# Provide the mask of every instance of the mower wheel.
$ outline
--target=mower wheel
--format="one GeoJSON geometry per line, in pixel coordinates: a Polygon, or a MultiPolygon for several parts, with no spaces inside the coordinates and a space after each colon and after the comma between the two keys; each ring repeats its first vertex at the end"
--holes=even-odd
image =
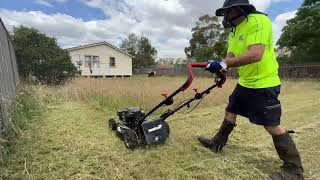
{"type": "Polygon", "coordinates": [[[110,118],[112,119],[109,119],[108,123],[110,130],[111,128],[114,132],[117,128],[117,124],[115,120],[116,119],[110,118]]]}
{"type": "Polygon", "coordinates": [[[126,129],[124,132],[124,143],[127,148],[132,150],[138,147],[139,143],[138,141],[138,137],[134,130],[130,129],[126,129]]]}

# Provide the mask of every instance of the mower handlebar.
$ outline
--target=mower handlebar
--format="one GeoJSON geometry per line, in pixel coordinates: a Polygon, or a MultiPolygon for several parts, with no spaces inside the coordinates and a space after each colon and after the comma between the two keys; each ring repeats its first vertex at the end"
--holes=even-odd
{"type": "Polygon", "coordinates": [[[194,64],[190,64],[189,67],[188,78],[186,82],[179,88],[181,90],[179,91],[184,91],[191,85],[194,78],[193,67],[198,68],[206,68],[207,64],[203,63],[198,63],[194,64]]]}
{"type": "MultiPolygon", "coordinates": [[[[197,63],[193,64],[190,64],[189,67],[189,72],[187,81],[178,89],[170,95],[168,97],[167,95],[165,96],[166,98],[159,104],[146,114],[145,115],[142,119],[144,119],[147,117],[163,105],[172,105],[174,101],[173,98],[173,97],[179,93],[179,92],[184,91],[191,85],[194,78],[193,67],[198,68],[206,68],[207,64],[208,63],[197,63]]],[[[225,81],[226,77],[223,73],[219,72],[218,71],[217,76],[216,85],[212,86],[213,87],[217,86],[220,87],[222,86],[225,81]]]]}

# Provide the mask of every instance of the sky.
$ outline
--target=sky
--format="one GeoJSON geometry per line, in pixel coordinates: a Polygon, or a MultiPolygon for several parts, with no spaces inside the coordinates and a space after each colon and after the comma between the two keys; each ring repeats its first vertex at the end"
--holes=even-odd
{"type": "MultiPolygon", "coordinates": [[[[50,36],[55,37],[62,48],[67,48],[97,42],[106,41],[117,46],[131,33],[142,34],[150,39],[152,45],[157,49],[159,58],[185,58],[184,48],[188,46],[192,35],[191,31],[200,16],[207,14],[214,15],[215,10],[222,6],[224,0],[0,0],[0,17],[10,32],[14,26],[25,25],[23,26],[33,27],[50,36]]],[[[274,43],[280,38],[282,28],[286,25],[286,21],[294,17],[303,0],[249,0],[258,10],[268,14],[273,23],[274,37],[274,43]]]]}

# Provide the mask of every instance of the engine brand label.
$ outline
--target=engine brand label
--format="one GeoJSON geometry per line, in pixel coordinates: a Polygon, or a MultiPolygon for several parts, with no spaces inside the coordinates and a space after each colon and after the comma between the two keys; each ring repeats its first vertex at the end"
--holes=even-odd
{"type": "Polygon", "coordinates": [[[160,129],[162,128],[162,125],[161,124],[157,126],[148,130],[149,133],[160,129]]]}

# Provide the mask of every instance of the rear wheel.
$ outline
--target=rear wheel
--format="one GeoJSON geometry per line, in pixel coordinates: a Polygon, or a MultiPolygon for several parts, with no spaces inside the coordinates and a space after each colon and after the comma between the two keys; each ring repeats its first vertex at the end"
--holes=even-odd
{"type": "Polygon", "coordinates": [[[127,148],[132,150],[138,147],[139,145],[138,139],[137,135],[134,130],[130,129],[126,129],[124,132],[124,143],[127,148]]]}
{"type": "Polygon", "coordinates": [[[114,132],[117,128],[117,124],[115,120],[116,119],[110,118],[112,119],[109,119],[108,123],[110,130],[111,128],[114,132]]]}

